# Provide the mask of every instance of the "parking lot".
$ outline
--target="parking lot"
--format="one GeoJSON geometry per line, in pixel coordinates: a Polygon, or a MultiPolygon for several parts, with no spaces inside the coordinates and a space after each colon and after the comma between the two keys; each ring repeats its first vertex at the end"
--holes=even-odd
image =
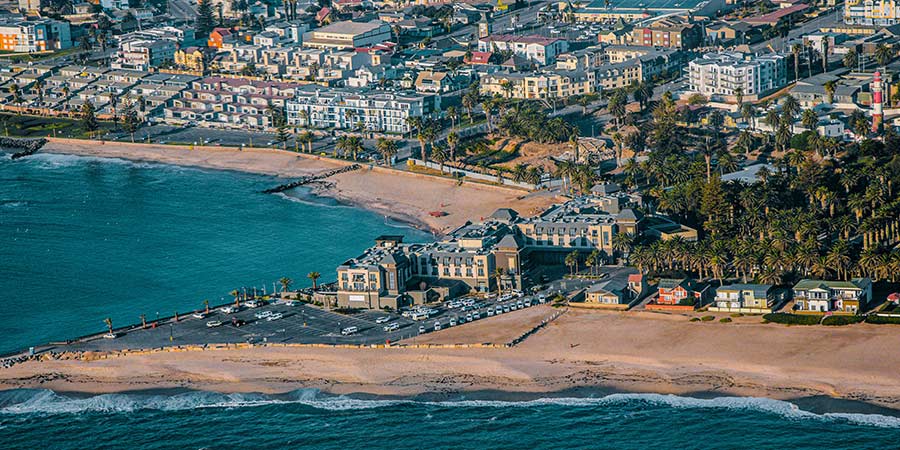
{"type": "Polygon", "coordinates": [[[192,315],[179,316],[178,320],[164,320],[158,324],[148,323],[146,327],[137,326],[128,329],[116,330],[116,338],[98,338],[58,347],[57,351],[78,351],[153,348],[174,345],[201,345],[211,343],[293,343],[320,344],[377,344],[413,338],[421,334],[430,333],[453,326],[459,326],[468,321],[489,319],[492,315],[510,312],[532,304],[532,297],[472,301],[455,308],[448,308],[445,304],[423,308],[432,311],[427,319],[415,320],[395,312],[365,310],[351,314],[341,314],[298,302],[275,302],[255,308],[244,306],[238,312],[228,313],[219,308],[211,309],[209,314],[199,318],[192,315]],[[261,317],[278,314],[277,318],[261,317]],[[391,331],[385,331],[385,327],[391,327],[391,331]]]}

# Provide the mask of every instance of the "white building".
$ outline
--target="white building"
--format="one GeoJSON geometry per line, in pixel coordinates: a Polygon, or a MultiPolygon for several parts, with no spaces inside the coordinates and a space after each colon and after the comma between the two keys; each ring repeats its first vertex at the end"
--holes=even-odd
{"type": "Polygon", "coordinates": [[[321,48],[348,49],[362,47],[368,47],[390,41],[392,37],[392,31],[389,25],[379,20],[373,20],[369,22],[358,22],[348,21],[338,22],[303,34],[303,45],[307,47],[321,48]]]}
{"type": "Polygon", "coordinates": [[[743,91],[742,95],[749,100],[757,99],[787,84],[787,75],[786,56],[778,54],[770,54],[758,56],[752,55],[747,55],[737,52],[726,52],[724,53],[709,53],[690,62],[688,67],[690,90],[711,98],[734,97],[739,87],[743,91]]]}
{"type": "Polygon", "coordinates": [[[523,36],[496,34],[478,39],[478,50],[482,52],[510,51],[514,54],[534,62],[539,65],[546,65],[555,63],[558,55],[568,51],[568,42],[564,40],[555,38],[548,38],[536,35],[523,36]]]}
{"type": "Polygon", "coordinates": [[[119,50],[110,66],[115,69],[124,69],[141,70],[145,71],[158,66],[166,61],[173,61],[176,48],[175,42],[168,40],[152,40],[139,39],[135,40],[131,40],[120,43],[119,50]]]}
{"type": "Polygon", "coordinates": [[[346,90],[320,88],[315,90],[299,91],[293,100],[288,101],[286,105],[288,124],[294,126],[342,129],[353,129],[361,125],[365,130],[392,133],[406,133],[410,131],[410,127],[406,120],[410,117],[422,117],[438,112],[440,97],[431,95],[402,94],[396,93],[375,91],[365,94],[359,94],[346,90]]]}

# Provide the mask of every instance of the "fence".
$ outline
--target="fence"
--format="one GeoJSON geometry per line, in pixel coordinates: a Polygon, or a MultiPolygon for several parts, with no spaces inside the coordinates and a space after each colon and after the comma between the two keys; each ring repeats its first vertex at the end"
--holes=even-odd
{"type": "Polygon", "coordinates": [[[528,190],[536,190],[549,187],[562,186],[562,180],[557,179],[535,184],[515,181],[501,176],[492,175],[465,169],[443,165],[430,161],[424,161],[410,157],[409,161],[418,166],[422,166],[431,169],[441,171],[441,172],[455,177],[461,175],[467,178],[475,179],[494,183],[498,183],[503,185],[528,190]]]}

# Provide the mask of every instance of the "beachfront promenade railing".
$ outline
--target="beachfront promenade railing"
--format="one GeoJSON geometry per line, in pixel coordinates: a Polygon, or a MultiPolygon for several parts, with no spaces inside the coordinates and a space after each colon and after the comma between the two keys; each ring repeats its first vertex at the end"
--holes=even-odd
{"type": "Polygon", "coordinates": [[[443,165],[430,161],[424,161],[414,158],[408,160],[417,166],[422,166],[430,169],[437,170],[454,177],[461,175],[468,178],[494,183],[498,183],[507,186],[530,190],[536,190],[551,187],[557,187],[562,185],[562,180],[554,179],[547,182],[542,182],[535,184],[516,181],[500,176],[478,172],[472,170],[454,167],[445,164],[443,165]]]}

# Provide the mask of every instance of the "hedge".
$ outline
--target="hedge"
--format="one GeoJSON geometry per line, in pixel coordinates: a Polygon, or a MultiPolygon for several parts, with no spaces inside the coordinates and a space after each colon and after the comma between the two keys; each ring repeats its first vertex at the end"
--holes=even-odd
{"type": "Polygon", "coordinates": [[[867,323],[876,324],[900,324],[900,317],[893,317],[879,316],[872,314],[874,315],[868,315],[865,320],[867,323]]]}
{"type": "Polygon", "coordinates": [[[826,317],[822,322],[823,325],[834,326],[840,326],[854,324],[862,322],[865,318],[861,316],[843,316],[833,315],[835,316],[826,317]]]}
{"type": "Polygon", "coordinates": [[[763,319],[769,322],[771,322],[792,325],[818,325],[822,316],[820,315],[801,315],[785,313],[771,313],[763,315],[763,319]]]}

